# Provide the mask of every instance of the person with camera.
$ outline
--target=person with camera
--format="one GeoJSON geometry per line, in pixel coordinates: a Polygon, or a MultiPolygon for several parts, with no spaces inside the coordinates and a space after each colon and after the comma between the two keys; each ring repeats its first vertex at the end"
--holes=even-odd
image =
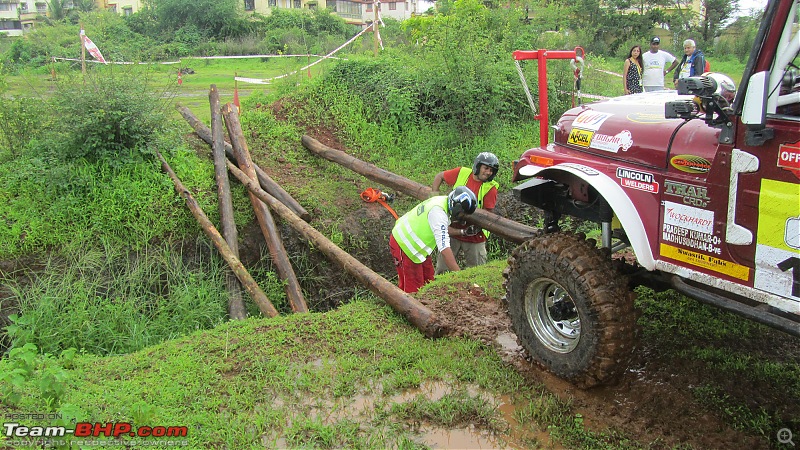
{"type": "MultiPolygon", "coordinates": [[[[432,184],[433,195],[437,195],[442,182],[453,187],[465,186],[476,195],[478,207],[490,211],[494,210],[497,200],[498,184],[494,179],[499,169],[499,159],[491,152],[482,152],[474,159],[472,167],[458,167],[438,173],[435,177],[432,184]]],[[[450,226],[451,246],[454,256],[458,257],[459,253],[463,253],[465,261],[465,267],[471,267],[483,264],[487,261],[486,239],[490,233],[475,225],[469,225],[464,221],[453,221],[450,226]]],[[[438,257],[435,274],[445,273],[448,269],[443,257],[438,257]]]]}

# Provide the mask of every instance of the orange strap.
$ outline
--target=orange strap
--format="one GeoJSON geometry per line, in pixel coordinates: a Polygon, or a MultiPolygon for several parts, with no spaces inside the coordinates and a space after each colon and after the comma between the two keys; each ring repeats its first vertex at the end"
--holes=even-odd
{"type": "Polygon", "coordinates": [[[359,195],[366,202],[378,202],[383,206],[393,215],[395,219],[398,219],[398,215],[396,213],[386,202],[386,195],[381,192],[380,190],[372,188],[368,188],[359,195]]]}

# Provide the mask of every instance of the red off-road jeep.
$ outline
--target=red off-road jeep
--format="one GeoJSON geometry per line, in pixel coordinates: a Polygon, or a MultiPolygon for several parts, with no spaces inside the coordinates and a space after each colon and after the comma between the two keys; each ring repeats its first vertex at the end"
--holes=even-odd
{"type": "MultiPolygon", "coordinates": [[[[712,75],[680,79],[677,90],[630,95],[576,107],[566,112],[554,125],[554,142],[548,143],[546,130],[540,147],[527,150],[515,164],[513,180],[524,181],[513,189],[518,200],[545,211],[544,232],[515,250],[505,275],[509,309],[517,336],[533,358],[560,376],[586,387],[607,381],[623,370],[634,344],[635,316],[630,286],[644,284],[658,289],[671,288],[691,297],[800,337],[800,68],[799,2],[795,0],[771,0],[737,92],[728,77],[712,75]],[[559,219],[566,215],[596,222],[601,226],[601,248],[583,236],[560,232],[559,219]],[[627,248],[635,254],[636,264],[619,265],[609,255],[627,248]]],[[[516,60],[538,58],[540,66],[552,53],[541,50],[515,52],[516,60]]],[[[545,110],[541,125],[547,130],[545,110]]]]}

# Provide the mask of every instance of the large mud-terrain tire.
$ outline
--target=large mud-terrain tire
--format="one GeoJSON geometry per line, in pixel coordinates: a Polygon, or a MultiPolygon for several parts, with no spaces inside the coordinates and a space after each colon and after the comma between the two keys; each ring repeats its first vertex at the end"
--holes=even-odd
{"type": "Polygon", "coordinates": [[[627,277],[615,270],[609,257],[596,247],[593,240],[586,241],[582,234],[555,233],[537,236],[515,249],[509,259],[509,266],[504,273],[509,311],[514,330],[523,346],[534,360],[556,375],[584,388],[611,382],[626,368],[636,341],[636,315],[633,304],[635,296],[628,286],[627,277]]]}

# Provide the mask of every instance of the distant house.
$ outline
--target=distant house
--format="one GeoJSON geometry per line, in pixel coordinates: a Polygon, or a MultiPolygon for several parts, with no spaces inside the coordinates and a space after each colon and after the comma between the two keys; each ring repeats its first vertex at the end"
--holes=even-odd
{"type": "Polygon", "coordinates": [[[39,18],[47,13],[47,3],[43,0],[36,1],[24,0],[0,0],[0,33],[12,36],[20,36],[26,31],[30,29],[39,18]]]}

